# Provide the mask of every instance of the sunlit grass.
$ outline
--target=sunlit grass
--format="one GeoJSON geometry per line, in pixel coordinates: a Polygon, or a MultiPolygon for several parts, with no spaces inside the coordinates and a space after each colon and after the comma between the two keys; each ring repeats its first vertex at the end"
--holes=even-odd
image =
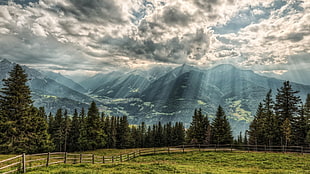
{"type": "MultiPolygon", "coordinates": [[[[186,153],[158,154],[156,155],[142,156],[127,162],[110,164],[78,164],[72,165],[68,164],[64,164],[40,168],[34,170],[28,173],[91,173],[95,174],[114,173],[134,173],[132,174],[141,173],[157,173],[161,174],[166,173],[180,173],[187,174],[212,173],[216,174],[229,173],[310,173],[310,155],[274,153],[242,152],[188,152],[186,153]]],[[[104,150],[99,150],[98,154],[105,153],[104,150]]]]}

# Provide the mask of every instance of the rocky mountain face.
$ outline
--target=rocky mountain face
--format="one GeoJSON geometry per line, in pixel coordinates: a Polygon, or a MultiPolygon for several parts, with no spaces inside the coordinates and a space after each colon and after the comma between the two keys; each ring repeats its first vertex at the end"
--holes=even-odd
{"type": "MultiPolygon", "coordinates": [[[[107,104],[107,111],[110,113],[129,116],[131,122],[134,123],[145,121],[147,123],[177,121],[181,121],[189,125],[195,108],[202,108],[205,113],[212,119],[219,104],[223,106],[234,130],[235,135],[247,128],[255,113],[258,105],[265,97],[270,88],[275,96],[278,90],[283,84],[283,80],[261,76],[249,70],[242,70],[230,65],[220,65],[210,69],[201,69],[183,64],[182,66],[172,69],[151,80],[141,73],[138,76],[132,73],[120,74],[113,79],[111,74],[100,74],[100,79],[107,79],[101,86],[96,83],[90,87],[91,94],[102,99],[102,103],[107,104]],[[109,111],[112,108],[118,112],[109,111]]],[[[299,94],[304,101],[306,94],[310,93],[310,86],[292,83],[293,89],[301,92],[299,94]]],[[[94,80],[99,76],[93,76],[94,80]]],[[[88,81],[92,81],[91,77],[88,81]]]]}
{"type": "MultiPolygon", "coordinates": [[[[142,71],[138,70],[127,72],[117,71],[106,74],[98,74],[83,81],[79,84],[59,74],[48,72],[41,72],[24,66],[30,80],[29,83],[36,106],[45,106],[46,110],[54,112],[59,108],[65,108],[71,111],[76,108],[79,109],[83,107],[87,108],[87,104],[93,100],[97,101],[99,108],[108,115],[122,116],[127,115],[131,124],[137,124],[143,121],[148,124],[152,124],[160,121],[164,123],[170,121],[174,122],[179,121],[184,122],[186,126],[189,126],[195,108],[202,108],[203,112],[209,116],[210,120],[214,117],[218,104],[223,107],[230,121],[235,136],[246,130],[256,111],[259,102],[263,100],[269,89],[272,89],[274,97],[278,89],[283,85],[283,81],[278,79],[261,76],[252,71],[239,69],[231,65],[221,65],[208,69],[201,69],[187,65],[183,65],[175,68],[167,67],[157,67],[147,70],[142,71]]],[[[0,79],[8,77],[8,73],[15,64],[3,59],[0,63],[0,79]]],[[[295,83],[291,83],[294,90],[300,91],[299,95],[305,101],[306,94],[310,93],[310,86],[295,83]]]]}
{"type": "MultiPolygon", "coordinates": [[[[55,113],[55,111],[59,108],[67,109],[69,112],[74,110],[73,104],[79,105],[84,107],[88,107],[87,103],[91,102],[93,99],[82,93],[74,89],[81,89],[86,90],[78,84],[75,83],[71,80],[63,80],[66,78],[58,74],[56,79],[55,74],[49,73],[42,73],[34,69],[30,68],[26,66],[21,66],[27,74],[29,79],[28,84],[32,92],[32,97],[34,101],[34,105],[38,107],[44,106],[47,112],[51,112],[55,113]]],[[[5,59],[0,62],[0,87],[4,86],[3,85],[2,79],[9,77],[9,73],[16,64],[5,59]]]]}

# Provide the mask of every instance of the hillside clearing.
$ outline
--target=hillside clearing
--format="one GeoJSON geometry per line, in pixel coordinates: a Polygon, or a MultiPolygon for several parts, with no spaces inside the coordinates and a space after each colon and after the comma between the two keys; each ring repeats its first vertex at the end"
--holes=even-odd
{"type": "Polygon", "coordinates": [[[212,173],[216,174],[223,173],[310,173],[310,155],[274,153],[267,153],[253,152],[249,153],[245,152],[188,152],[186,153],[162,154],[143,156],[133,159],[129,162],[109,164],[64,164],[52,166],[48,168],[43,167],[29,172],[30,173],[49,173],[53,174],[60,173],[90,173],[94,174],[115,173],[121,174],[124,173],[144,173],[161,173],[159,174],[167,173],[182,173],[187,174],[212,173]]]}

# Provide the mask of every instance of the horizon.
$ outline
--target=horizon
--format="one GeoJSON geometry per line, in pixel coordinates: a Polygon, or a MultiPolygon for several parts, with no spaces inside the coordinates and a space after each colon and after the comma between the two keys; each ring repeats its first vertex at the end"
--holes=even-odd
{"type": "Polygon", "coordinates": [[[145,69],[157,66],[167,66],[176,67],[185,64],[206,69],[221,64],[230,64],[241,69],[251,70],[265,76],[288,80],[304,84],[310,84],[310,44],[309,21],[310,3],[301,1],[268,0],[244,1],[228,1],[222,0],[206,2],[200,0],[182,1],[175,2],[170,0],[160,1],[149,0],[125,1],[109,0],[80,2],[76,0],[55,1],[51,0],[13,0],[13,1],[0,1],[0,57],[37,69],[56,72],[75,79],[83,76],[88,77],[100,73],[110,72],[114,70],[126,70],[145,69]]]}
{"type": "MultiPolygon", "coordinates": [[[[161,66],[154,66],[146,68],[128,69],[120,69],[112,71],[102,72],[98,72],[98,73],[87,76],[75,76],[62,74],[61,72],[56,72],[47,70],[43,70],[39,68],[37,68],[22,64],[19,65],[24,66],[26,66],[30,68],[34,69],[40,72],[50,72],[62,75],[64,77],[74,81],[74,82],[79,84],[87,79],[95,77],[99,75],[107,75],[111,73],[118,72],[127,74],[128,73],[133,73],[137,71],[143,72],[151,70],[153,68],[157,68],[161,66]]],[[[305,85],[310,85],[310,81],[309,83],[305,83],[296,81],[293,79],[288,79],[282,78],[278,76],[273,75],[269,75],[265,73],[261,73],[250,69],[244,69],[228,63],[226,64],[217,64],[210,67],[201,67],[193,65],[189,65],[185,63],[184,64],[171,66],[166,65],[166,67],[164,67],[168,69],[167,73],[168,72],[176,68],[184,66],[184,65],[192,67],[202,71],[205,71],[213,69],[217,67],[224,66],[231,66],[240,70],[245,71],[250,71],[261,76],[263,76],[269,78],[273,78],[285,81],[289,81],[295,83],[305,85]]],[[[0,62],[4,61],[5,60],[11,63],[18,64],[20,64],[17,62],[13,62],[5,58],[3,59],[0,58],[0,62]]]]}

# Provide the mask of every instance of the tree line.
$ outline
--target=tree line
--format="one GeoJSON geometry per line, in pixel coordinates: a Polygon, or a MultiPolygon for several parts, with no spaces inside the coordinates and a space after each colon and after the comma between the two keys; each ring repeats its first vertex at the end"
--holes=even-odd
{"type": "Polygon", "coordinates": [[[249,128],[249,139],[248,143],[254,145],[292,145],[305,146],[310,144],[310,94],[308,94],[305,104],[303,104],[299,96],[296,96],[299,92],[292,89],[292,87],[289,81],[285,81],[280,89],[277,89],[277,93],[274,102],[271,89],[267,94],[263,102],[259,103],[257,111],[251,124],[249,128]]]}
{"type": "Polygon", "coordinates": [[[180,145],[185,143],[194,144],[221,144],[242,143],[274,145],[283,144],[305,145],[310,137],[309,127],[310,99],[309,94],[305,105],[300,105],[300,98],[295,96],[297,92],[292,90],[289,82],[285,82],[283,87],[278,90],[275,104],[272,100],[271,92],[270,90],[265,99],[259,106],[253,121],[250,126],[249,135],[249,141],[247,134],[242,138],[241,133],[237,140],[233,141],[231,128],[223,108],[219,106],[212,122],[209,121],[208,116],[203,114],[201,109],[196,109],[189,127],[186,131],[182,122],[163,124],[159,122],[153,125],[147,125],[143,122],[138,125],[129,125],[126,115],[122,117],[107,116],[103,113],[100,113],[96,103],[92,102],[87,110],[81,108],[80,112],[74,109],[74,113],[68,113],[66,110],[58,109],[54,116],[51,112],[47,117],[43,107],[38,108],[34,107],[31,98],[31,92],[27,84],[27,76],[21,66],[16,65],[10,73],[8,78],[3,80],[5,86],[1,89],[0,102],[0,153],[32,153],[52,151],[78,151],[93,150],[103,148],[133,148],[158,147],[180,145]]]}
{"type": "Polygon", "coordinates": [[[71,119],[66,110],[62,112],[62,109],[58,109],[55,115],[50,114],[47,119],[48,125],[48,132],[51,136],[56,151],[78,151],[93,150],[103,148],[135,148],[154,147],[158,147],[183,144],[184,140],[184,136],[185,130],[183,124],[177,121],[175,124],[169,123],[162,125],[160,122],[151,126],[147,126],[143,121],[140,125],[129,125],[126,115],[122,117],[106,116],[102,113],[100,114],[95,102],[92,102],[87,112],[82,108],[79,114],[76,109],[71,119]]]}

